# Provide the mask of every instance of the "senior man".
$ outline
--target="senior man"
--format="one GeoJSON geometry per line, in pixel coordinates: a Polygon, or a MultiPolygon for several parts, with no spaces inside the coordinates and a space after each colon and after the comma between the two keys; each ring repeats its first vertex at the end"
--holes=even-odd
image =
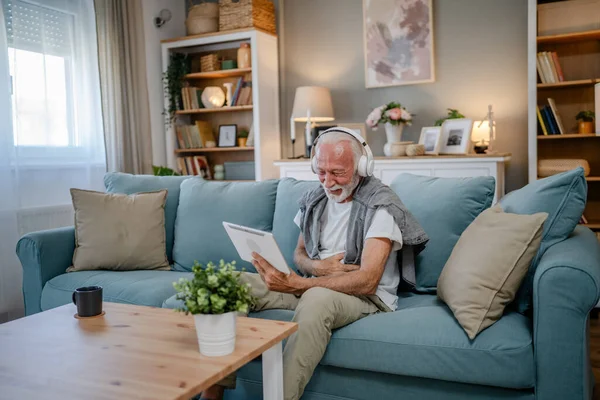
{"type": "MultiPolygon", "coordinates": [[[[289,338],[283,352],[284,400],[296,400],[300,398],[316,367],[324,354],[333,330],[347,325],[373,313],[395,311],[397,304],[397,289],[401,279],[401,264],[406,265],[425,245],[428,240],[427,235],[391,189],[372,176],[373,160],[368,146],[360,136],[345,128],[332,128],[319,136],[315,144],[315,154],[310,161],[321,182],[319,187],[304,194],[299,201],[300,209],[294,219],[301,231],[294,257],[295,264],[304,275],[285,274],[277,270],[258,254],[253,254],[253,264],[259,274],[245,273],[242,278],[252,285],[252,291],[258,300],[252,311],[277,308],[295,310],[293,321],[298,323],[298,331],[289,338]],[[406,255],[404,262],[398,259],[399,249],[406,255]]],[[[203,393],[202,399],[218,399],[222,397],[224,387],[234,387],[236,376],[232,375],[203,393]]]]}

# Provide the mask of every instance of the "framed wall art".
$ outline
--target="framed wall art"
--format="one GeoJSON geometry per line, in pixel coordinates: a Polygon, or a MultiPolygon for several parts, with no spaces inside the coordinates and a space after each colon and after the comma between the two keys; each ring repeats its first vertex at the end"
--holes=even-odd
{"type": "Polygon", "coordinates": [[[434,82],[434,50],[432,8],[432,0],[363,0],[363,25],[365,68],[365,83],[367,88],[372,88],[434,82]]]}

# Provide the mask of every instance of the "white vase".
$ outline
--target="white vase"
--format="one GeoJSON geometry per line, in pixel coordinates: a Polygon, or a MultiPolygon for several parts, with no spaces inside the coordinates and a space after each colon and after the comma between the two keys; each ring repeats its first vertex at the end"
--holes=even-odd
{"type": "Polygon", "coordinates": [[[198,314],[194,315],[194,319],[195,323],[200,352],[203,355],[212,357],[223,356],[230,354],[234,351],[235,347],[236,331],[236,322],[237,312],[230,312],[223,314],[198,314]]]}
{"type": "Polygon", "coordinates": [[[384,124],[386,135],[387,141],[384,147],[384,152],[385,156],[392,157],[397,157],[405,154],[401,154],[404,148],[396,144],[401,142],[401,140],[404,124],[393,125],[388,122],[384,124]]]}

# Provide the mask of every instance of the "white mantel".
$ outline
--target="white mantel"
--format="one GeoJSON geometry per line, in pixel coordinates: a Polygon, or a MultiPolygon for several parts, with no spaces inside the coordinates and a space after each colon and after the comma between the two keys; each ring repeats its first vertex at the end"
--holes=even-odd
{"type": "MultiPolygon", "coordinates": [[[[510,153],[488,154],[474,154],[458,156],[452,155],[405,157],[375,157],[374,176],[380,179],[384,184],[390,184],[396,176],[402,173],[411,173],[416,175],[440,177],[460,177],[493,176],[496,181],[496,187],[494,203],[505,194],[505,165],[511,158],[510,153]]],[[[289,177],[301,180],[318,180],[317,176],[311,171],[309,159],[290,159],[288,160],[279,160],[274,163],[280,170],[280,178],[289,177]]]]}

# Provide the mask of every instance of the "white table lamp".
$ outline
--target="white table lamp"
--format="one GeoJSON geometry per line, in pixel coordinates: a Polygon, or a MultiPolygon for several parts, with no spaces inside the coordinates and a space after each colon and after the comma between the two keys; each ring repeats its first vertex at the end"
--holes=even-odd
{"type": "Polygon", "coordinates": [[[294,157],[294,145],[296,137],[295,132],[295,122],[306,122],[305,131],[305,139],[309,150],[312,145],[312,139],[311,132],[312,124],[318,122],[334,121],[334,116],[331,95],[329,89],[324,87],[308,86],[303,86],[296,89],[292,114],[290,120],[290,134],[292,145],[292,157],[294,157]]]}

